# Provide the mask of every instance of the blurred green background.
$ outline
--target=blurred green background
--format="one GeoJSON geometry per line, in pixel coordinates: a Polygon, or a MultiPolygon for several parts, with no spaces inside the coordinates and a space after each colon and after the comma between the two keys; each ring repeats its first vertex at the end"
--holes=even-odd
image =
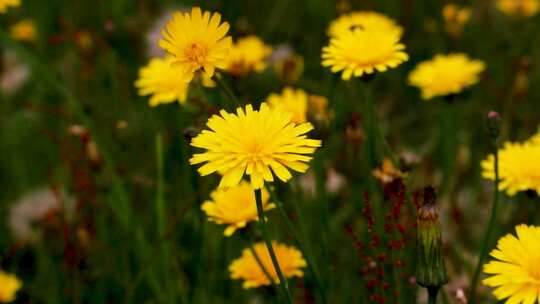
{"type": "MultiPolygon", "coordinates": [[[[503,140],[524,140],[538,130],[540,110],[539,76],[540,45],[538,16],[520,19],[505,16],[486,0],[455,2],[471,7],[473,14],[459,38],[447,34],[441,12],[447,2],[431,0],[326,1],[322,0],[224,1],[59,1],[23,0],[22,6],[0,15],[1,78],[17,76],[15,68],[27,68],[27,79],[17,89],[2,86],[0,100],[0,268],[18,275],[24,285],[15,303],[274,303],[279,298],[269,289],[242,290],[241,282],[229,280],[227,268],[247,244],[239,234],[229,238],[222,237],[223,226],[207,222],[199,207],[219,182],[216,176],[200,178],[188,161],[192,151],[185,136],[191,128],[202,129],[207,118],[229,104],[219,89],[193,90],[185,107],[176,103],[150,108],[133,86],[139,68],[146,64],[159,36],[149,34],[172,11],[197,6],[221,13],[230,24],[233,38],[253,33],[275,47],[286,44],[305,60],[301,78],[291,85],[328,98],[334,116],[331,124],[317,123],[311,137],[323,139],[323,146],[316,154],[309,173],[296,176],[290,184],[275,184],[278,194],[304,238],[322,278],[329,303],[371,303],[370,294],[384,294],[387,303],[423,303],[423,291],[414,284],[415,242],[413,192],[428,184],[437,187],[450,282],[440,303],[459,303],[454,296],[458,290],[468,290],[489,213],[492,184],[481,179],[479,163],[492,150],[484,126],[487,111],[498,110],[503,118],[503,140]],[[393,204],[383,196],[383,187],[369,183],[370,176],[362,157],[362,80],[343,81],[320,64],[321,48],[329,42],[325,32],[330,21],[351,10],[374,10],[395,19],[404,29],[403,41],[411,59],[397,68],[376,75],[371,84],[379,123],[394,152],[406,160],[414,159],[405,182],[409,194],[399,220],[407,229],[405,247],[397,251],[369,247],[366,252],[375,262],[380,253],[391,254],[405,264],[397,268],[393,262],[381,261],[389,290],[369,290],[369,259],[361,255],[354,241],[369,243],[363,194],[367,189],[380,208],[373,212],[383,217],[393,204]],[[423,102],[417,89],[407,85],[407,75],[418,62],[447,52],[463,52],[487,64],[481,82],[449,102],[443,99],[423,102]],[[20,239],[13,231],[13,207],[37,191],[48,193],[34,199],[56,200],[65,207],[34,219],[31,229],[40,232],[30,241],[20,239]],[[166,233],[159,235],[156,214],[156,189],[159,178],[156,153],[156,135],[161,133],[166,233]],[[16,42],[9,37],[9,26],[26,17],[34,20],[38,34],[35,42],[16,42]],[[339,177],[342,186],[330,191],[324,185],[339,177]]],[[[262,73],[243,78],[224,78],[242,100],[257,104],[286,85],[271,66],[262,73]]],[[[539,221],[539,210],[525,194],[502,198],[497,237],[509,232],[515,223],[539,221]]],[[[291,281],[297,303],[320,303],[311,273],[306,269],[304,278],[291,281]]],[[[295,243],[276,210],[268,214],[272,233],[280,242],[295,243]]],[[[482,303],[495,302],[487,288],[480,288],[482,303]]],[[[28,207],[22,217],[30,218],[39,207],[28,207]]],[[[383,235],[383,245],[396,236],[383,235]]],[[[377,155],[378,164],[384,159],[382,152],[377,155]]]]}

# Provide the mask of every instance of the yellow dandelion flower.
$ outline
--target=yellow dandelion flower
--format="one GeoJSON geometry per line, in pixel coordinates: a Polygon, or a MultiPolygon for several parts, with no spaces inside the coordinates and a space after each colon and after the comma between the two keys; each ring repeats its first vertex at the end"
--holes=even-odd
{"type": "Polygon", "coordinates": [[[344,33],[348,32],[357,28],[362,29],[372,29],[385,31],[396,32],[398,36],[402,35],[403,31],[402,27],[397,24],[394,20],[382,14],[372,11],[358,11],[342,15],[330,23],[327,32],[328,35],[332,37],[336,37],[344,33]]]}
{"type": "MultiPolygon", "coordinates": [[[[522,143],[515,143],[507,142],[499,152],[499,167],[500,189],[505,190],[509,196],[514,196],[517,192],[531,190],[536,191],[540,196],[540,144],[534,144],[530,142],[522,143]]],[[[490,154],[486,159],[481,162],[482,172],[482,176],[487,179],[495,180],[494,163],[494,155],[490,154]]]]}
{"type": "MultiPolygon", "coordinates": [[[[242,181],[239,185],[227,188],[219,188],[215,190],[210,194],[211,200],[206,201],[202,204],[201,208],[206,214],[210,220],[219,224],[224,224],[228,225],[224,232],[224,236],[231,236],[237,230],[245,227],[249,222],[258,220],[258,216],[253,188],[248,182],[242,181]]],[[[274,204],[268,202],[269,196],[267,191],[263,187],[262,192],[262,203],[265,211],[275,208],[274,204]]]]}
{"type": "Polygon", "coordinates": [[[30,42],[35,41],[37,35],[36,30],[36,28],[34,22],[30,19],[25,19],[15,24],[10,27],[10,36],[14,39],[22,41],[26,41],[30,42]]]}
{"type": "Polygon", "coordinates": [[[502,12],[510,16],[517,17],[529,17],[533,16],[539,12],[540,8],[540,0],[496,0],[496,7],[502,12]]]}
{"type": "Polygon", "coordinates": [[[277,94],[273,93],[268,96],[267,101],[268,105],[272,108],[275,108],[292,113],[292,122],[299,124],[307,122],[308,95],[304,90],[300,89],[294,89],[290,87],[285,87],[281,94],[277,94]]]}
{"type": "Polygon", "coordinates": [[[207,127],[211,130],[205,130],[191,141],[191,145],[198,148],[206,149],[205,153],[195,154],[190,160],[190,164],[197,164],[206,163],[197,170],[203,176],[216,172],[223,173],[219,187],[229,187],[238,185],[245,174],[250,176],[252,186],[256,189],[262,188],[265,181],[270,182],[274,181],[273,174],[283,181],[289,180],[292,176],[289,169],[300,172],[305,172],[309,166],[305,163],[311,160],[310,156],[321,144],[320,140],[308,139],[305,134],[314,128],[310,123],[297,125],[291,121],[292,114],[278,109],[270,109],[266,103],[262,103],[258,112],[251,105],[247,105],[245,109],[237,108],[236,114],[222,110],[219,115],[212,116],[207,123],[207,127]]]}
{"type": "Polygon", "coordinates": [[[191,13],[185,13],[177,12],[173,14],[172,20],[168,22],[165,28],[162,32],[163,38],[159,42],[160,47],[175,57],[174,64],[180,66],[185,74],[192,77],[195,72],[202,69],[209,77],[213,76],[216,68],[225,69],[228,55],[232,41],[231,37],[226,35],[229,29],[229,24],[226,22],[220,23],[222,16],[218,13],[202,12],[199,7],[193,7],[191,13]]]}
{"type": "Polygon", "coordinates": [[[460,8],[455,4],[451,3],[444,6],[442,11],[442,15],[445,22],[445,27],[447,32],[451,35],[456,36],[460,36],[463,30],[464,25],[467,23],[471,16],[471,9],[467,7],[460,8]]]}
{"type": "Polygon", "coordinates": [[[433,59],[420,63],[408,76],[409,84],[420,88],[423,99],[427,100],[437,96],[444,96],[461,92],[465,88],[472,86],[478,82],[480,73],[485,69],[485,65],[481,60],[470,60],[466,54],[450,54],[448,55],[436,55],[433,59]]]}
{"type": "Polygon", "coordinates": [[[256,36],[250,36],[239,39],[232,47],[227,62],[226,70],[231,74],[237,76],[244,76],[254,71],[259,72],[265,69],[267,65],[266,61],[268,57],[272,52],[272,48],[264,44],[264,42],[256,36]]]}
{"type": "Polygon", "coordinates": [[[308,99],[309,111],[310,115],[316,119],[318,121],[325,121],[329,119],[328,106],[328,100],[326,97],[317,95],[310,95],[308,99]]]}
{"type": "Polygon", "coordinates": [[[376,168],[372,171],[372,175],[376,178],[382,182],[380,183],[386,184],[390,183],[396,179],[405,177],[406,175],[397,168],[395,168],[391,160],[390,159],[385,157],[382,164],[380,168],[376,168]]]}
{"type": "Polygon", "coordinates": [[[21,2],[20,0],[0,0],[0,13],[5,13],[9,7],[16,7],[20,6],[21,2]]]}
{"type": "Polygon", "coordinates": [[[139,95],[143,96],[148,95],[152,95],[149,101],[149,106],[155,106],[162,104],[171,103],[177,101],[181,103],[185,103],[187,96],[189,83],[187,82],[187,78],[183,71],[179,66],[172,64],[175,59],[171,56],[164,58],[152,58],[148,64],[139,70],[139,77],[135,84],[135,85],[139,90],[139,95]]]}
{"type": "MultiPolygon", "coordinates": [[[[243,288],[247,289],[271,285],[271,284],[264,270],[275,282],[279,283],[279,278],[272,263],[267,247],[262,242],[254,245],[254,250],[260,262],[260,265],[250,249],[244,249],[240,258],[236,259],[230,264],[229,269],[232,279],[239,279],[243,280],[243,288]],[[265,269],[261,268],[261,264],[265,269]]],[[[303,272],[301,268],[308,266],[303,257],[301,252],[294,248],[273,241],[272,246],[275,252],[278,263],[285,278],[298,277],[303,277],[303,272]]]]}
{"type": "Polygon", "coordinates": [[[493,293],[498,300],[507,299],[506,303],[510,303],[517,304],[522,303],[529,304],[540,303],[540,227],[536,226],[528,226],[523,224],[516,227],[516,236],[509,234],[498,240],[497,248],[489,254],[496,259],[484,265],[484,274],[493,275],[482,281],[485,285],[496,288],[493,293]]]}
{"type": "Polygon", "coordinates": [[[10,274],[0,271],[0,303],[7,303],[11,302],[15,300],[17,291],[21,288],[22,282],[14,275],[10,274]]]}
{"type": "Polygon", "coordinates": [[[343,80],[348,80],[353,76],[360,77],[366,74],[371,74],[377,71],[382,72],[396,67],[408,59],[408,55],[404,51],[405,47],[400,41],[400,37],[396,31],[381,30],[375,29],[360,29],[358,28],[335,37],[331,38],[329,45],[323,48],[322,57],[322,65],[326,67],[331,67],[332,72],[342,72],[341,76],[343,80]]]}

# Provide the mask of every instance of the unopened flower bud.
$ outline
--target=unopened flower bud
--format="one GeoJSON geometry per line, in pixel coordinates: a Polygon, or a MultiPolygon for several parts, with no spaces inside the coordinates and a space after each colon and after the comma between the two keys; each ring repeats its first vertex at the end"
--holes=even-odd
{"type": "Polygon", "coordinates": [[[429,288],[435,287],[437,288],[447,283],[448,281],[442,250],[441,230],[439,224],[439,215],[435,204],[436,198],[434,187],[425,187],[424,192],[423,205],[419,208],[417,216],[417,260],[416,278],[419,285],[429,288]]]}
{"type": "Polygon", "coordinates": [[[487,124],[489,135],[492,140],[496,140],[498,137],[500,133],[501,125],[501,119],[500,114],[494,111],[490,111],[487,116],[487,124]]]}

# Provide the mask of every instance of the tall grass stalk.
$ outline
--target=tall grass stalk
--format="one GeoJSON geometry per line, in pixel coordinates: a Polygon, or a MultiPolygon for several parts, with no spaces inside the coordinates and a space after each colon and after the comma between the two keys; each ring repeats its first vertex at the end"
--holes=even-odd
{"type": "Polygon", "coordinates": [[[495,178],[494,185],[493,202],[492,206],[490,219],[488,225],[482,244],[481,251],[471,283],[470,297],[470,304],[476,304],[476,292],[478,281],[484,260],[487,254],[488,248],[495,226],[497,215],[498,206],[499,198],[499,160],[497,140],[495,138],[494,143],[494,166],[495,178]]]}
{"type": "Polygon", "coordinates": [[[265,242],[274,267],[280,281],[280,285],[283,292],[286,296],[287,302],[291,304],[293,303],[292,296],[286,279],[282,272],[273,248],[271,239],[267,229],[262,200],[262,194],[260,189],[256,189],[255,192],[256,203],[260,225],[263,236],[265,242]]]}

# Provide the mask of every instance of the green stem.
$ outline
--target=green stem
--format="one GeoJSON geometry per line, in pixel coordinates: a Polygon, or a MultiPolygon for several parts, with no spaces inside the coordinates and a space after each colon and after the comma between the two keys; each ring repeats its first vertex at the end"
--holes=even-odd
{"type": "Polygon", "coordinates": [[[484,239],[482,244],[480,256],[475,270],[473,278],[471,282],[470,303],[473,304],[476,302],[476,290],[478,281],[484,260],[487,254],[488,248],[489,243],[494,230],[496,221],[499,198],[499,160],[497,142],[495,139],[494,164],[495,179],[494,186],[494,193],[493,202],[490,219],[486,233],[484,235],[484,239]]]}
{"type": "MultiPolygon", "coordinates": [[[[295,229],[294,225],[289,218],[283,206],[282,202],[278,200],[273,190],[269,186],[268,189],[271,197],[271,201],[276,205],[279,212],[285,222],[288,229],[293,235],[295,242],[304,255],[304,257],[313,276],[316,285],[319,291],[322,303],[327,303],[326,299],[325,290],[321,280],[314,266],[313,260],[311,256],[307,250],[303,240],[300,236],[300,233],[295,229]]],[[[301,223],[301,215],[298,208],[295,207],[295,212],[301,223]]]]}
{"type": "Polygon", "coordinates": [[[156,201],[155,208],[156,206],[157,227],[156,227],[158,240],[164,237],[165,227],[166,226],[165,221],[164,195],[163,165],[163,159],[162,138],[160,133],[156,133],[156,142],[155,146],[156,152],[156,161],[157,177],[156,175],[157,182],[156,201]]]}
{"type": "Polygon", "coordinates": [[[436,304],[437,297],[438,293],[440,287],[438,286],[436,287],[427,287],[428,295],[428,304],[436,304]]]}
{"type": "Polygon", "coordinates": [[[217,84],[219,87],[225,94],[230,100],[234,101],[235,105],[240,108],[241,104],[238,98],[234,95],[232,91],[228,86],[223,80],[221,77],[221,75],[216,74],[216,75],[213,79],[217,84]]]}
{"type": "Polygon", "coordinates": [[[259,256],[255,250],[254,247],[252,240],[249,240],[248,243],[249,250],[250,250],[254,257],[257,263],[263,272],[264,274],[268,279],[272,286],[276,289],[277,289],[276,283],[262,262],[259,256]]]}
{"type": "Polygon", "coordinates": [[[282,272],[280,267],[271,242],[269,234],[267,229],[262,200],[262,194],[260,189],[255,189],[255,193],[256,203],[260,225],[265,242],[274,267],[280,281],[280,285],[286,295],[287,301],[289,304],[293,303],[292,297],[288,285],[288,283],[282,272]]]}

